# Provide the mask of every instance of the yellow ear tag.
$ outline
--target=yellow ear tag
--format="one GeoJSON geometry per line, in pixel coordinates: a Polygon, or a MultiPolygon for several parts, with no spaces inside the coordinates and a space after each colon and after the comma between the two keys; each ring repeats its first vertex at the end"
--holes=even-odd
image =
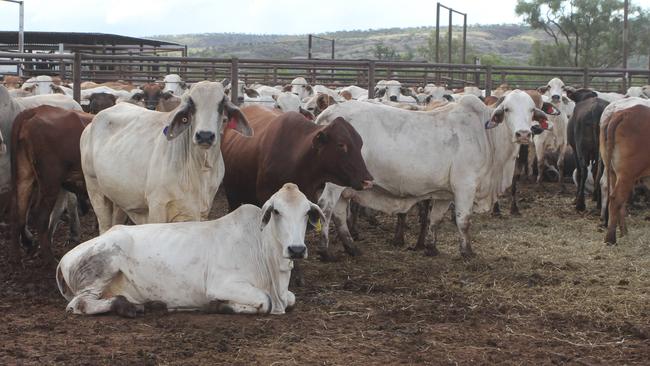
{"type": "Polygon", "coordinates": [[[322,229],[322,226],[320,218],[319,218],[315,226],[316,231],[317,233],[321,233],[322,229]]]}

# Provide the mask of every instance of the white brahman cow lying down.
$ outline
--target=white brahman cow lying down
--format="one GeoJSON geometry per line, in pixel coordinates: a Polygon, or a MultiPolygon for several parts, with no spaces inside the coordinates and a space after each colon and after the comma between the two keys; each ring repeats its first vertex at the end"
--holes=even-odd
{"type": "Polygon", "coordinates": [[[137,224],[182,221],[197,221],[207,218],[213,199],[224,176],[224,164],[220,149],[220,145],[223,128],[232,128],[247,136],[251,136],[252,132],[245,117],[224,93],[221,83],[202,81],[192,86],[181,98],[181,104],[171,112],[149,111],[128,103],[121,103],[100,112],[89,127],[84,130],[80,140],[82,166],[90,199],[99,223],[100,234],[104,232],[113,225],[124,223],[124,212],[137,224]],[[229,121],[223,124],[224,116],[229,121]]]}
{"type": "Polygon", "coordinates": [[[295,305],[295,295],[287,289],[294,260],[307,257],[307,248],[303,242],[308,219],[313,224],[324,218],[321,209],[306,198],[295,184],[287,183],[266,202],[261,209],[252,205],[243,205],[231,213],[215,221],[129,226],[117,226],[100,236],[81,244],[66,254],[59,263],[56,274],[57,283],[61,293],[69,302],[66,309],[76,314],[95,314],[114,311],[123,316],[132,317],[148,303],[163,303],[168,310],[201,310],[221,313],[282,314],[295,305]]]}
{"type": "Polygon", "coordinates": [[[506,96],[499,106],[493,109],[486,106],[474,95],[463,96],[458,103],[450,103],[428,112],[414,112],[376,104],[352,101],[331,106],[319,115],[317,124],[327,124],[339,117],[345,118],[361,136],[364,142],[362,154],[369,171],[375,179],[372,189],[354,192],[350,187],[348,194],[332,191],[333,184],[327,184],[319,202],[328,216],[333,211],[335,224],[338,228],[340,238],[351,245],[351,236],[346,224],[348,203],[351,197],[361,205],[391,214],[408,212],[416,202],[433,199],[426,239],[418,240],[418,247],[425,246],[427,255],[437,254],[436,243],[437,227],[452,202],[455,206],[456,222],[462,238],[460,251],[463,256],[472,256],[469,233],[471,212],[488,212],[499,197],[511,184],[520,144],[529,144],[533,131],[541,129],[534,120],[546,119],[545,113],[536,108],[532,98],[524,91],[516,90],[506,96]]]}

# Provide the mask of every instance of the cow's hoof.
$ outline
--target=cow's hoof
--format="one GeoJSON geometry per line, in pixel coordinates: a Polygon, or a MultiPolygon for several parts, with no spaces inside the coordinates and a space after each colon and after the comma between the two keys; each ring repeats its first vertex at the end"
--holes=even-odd
{"type": "Polygon", "coordinates": [[[434,256],[438,256],[439,254],[437,247],[433,246],[427,246],[426,248],[425,246],[424,255],[427,256],[431,257],[434,256]]]}
{"type": "Polygon", "coordinates": [[[471,259],[477,256],[475,254],[472,250],[467,250],[465,251],[461,251],[461,257],[464,259],[471,259]]]}
{"type": "Polygon", "coordinates": [[[328,263],[336,262],[341,261],[339,257],[333,254],[328,250],[326,249],[322,249],[317,252],[319,256],[320,261],[328,263]]]}
{"type": "Polygon", "coordinates": [[[135,318],[137,314],[137,307],[132,303],[128,301],[125,297],[120,295],[121,296],[116,296],[111,305],[111,310],[115,312],[117,315],[128,318],[135,318]]]}
{"type": "Polygon", "coordinates": [[[586,206],[584,202],[578,202],[580,203],[576,203],[576,210],[579,212],[584,212],[586,210],[586,206]]]}

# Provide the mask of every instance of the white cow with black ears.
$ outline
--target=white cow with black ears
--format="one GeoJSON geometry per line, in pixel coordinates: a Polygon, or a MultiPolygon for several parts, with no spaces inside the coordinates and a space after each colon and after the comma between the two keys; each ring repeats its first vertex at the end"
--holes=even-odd
{"type": "Polygon", "coordinates": [[[180,105],[171,112],[160,112],[144,110],[140,107],[126,103],[121,103],[100,112],[82,134],[80,141],[82,165],[89,196],[98,220],[100,233],[125,220],[124,213],[136,224],[185,221],[197,221],[207,218],[215,195],[224,175],[224,164],[220,149],[221,136],[224,128],[232,128],[247,136],[251,136],[252,132],[245,117],[224,93],[221,83],[202,81],[192,86],[189,91],[182,95],[180,105]],[[224,116],[229,122],[223,122],[224,116]]]}
{"type": "Polygon", "coordinates": [[[266,202],[261,209],[252,205],[244,205],[227,215],[214,221],[128,226],[117,226],[100,236],[81,244],[67,253],[60,261],[56,274],[57,285],[61,293],[69,302],[66,309],[72,313],[87,315],[114,311],[123,316],[132,317],[149,302],[163,303],[168,310],[201,310],[220,313],[283,314],[295,305],[295,295],[287,289],[294,259],[307,258],[307,252],[304,239],[308,219],[313,224],[324,217],[319,207],[308,200],[295,184],[287,183],[266,202]]]}

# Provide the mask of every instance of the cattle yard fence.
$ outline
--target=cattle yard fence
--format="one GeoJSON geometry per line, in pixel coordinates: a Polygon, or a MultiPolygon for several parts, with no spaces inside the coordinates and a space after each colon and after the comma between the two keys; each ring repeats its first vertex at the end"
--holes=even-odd
{"type": "MultiPolygon", "coordinates": [[[[75,99],[79,100],[81,83],[85,81],[103,82],[121,80],[138,84],[159,81],[167,74],[177,73],[187,82],[229,79],[234,85],[240,80],[249,85],[256,83],[268,85],[282,85],[290,83],[296,76],[303,76],[311,85],[320,84],[330,87],[357,85],[368,89],[369,98],[374,97],[374,87],[378,80],[397,79],[405,86],[423,86],[430,83],[456,88],[472,85],[486,90],[486,94],[502,84],[508,84],[511,88],[532,89],[545,85],[552,77],[559,77],[568,85],[593,88],[600,91],[623,92],[630,86],[650,84],[650,70],[613,68],[600,69],[565,67],[502,66],[415,62],[392,62],[377,60],[349,60],[299,59],[283,60],[188,57],[114,55],[103,55],[82,53],[62,54],[43,54],[0,52],[0,66],[13,65],[22,69],[25,76],[46,75],[58,75],[64,80],[72,81],[75,99]]],[[[233,88],[231,100],[237,100],[237,89],[233,88]]]]}

